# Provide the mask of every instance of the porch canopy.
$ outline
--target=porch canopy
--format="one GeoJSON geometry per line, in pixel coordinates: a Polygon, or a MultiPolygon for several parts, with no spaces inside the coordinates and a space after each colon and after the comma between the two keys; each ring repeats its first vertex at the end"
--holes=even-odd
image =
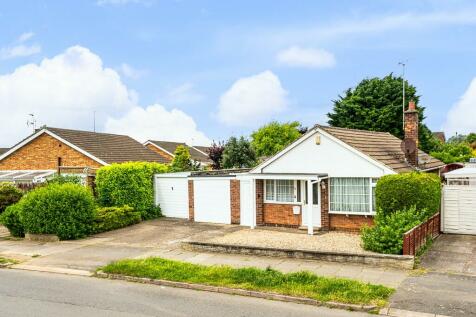
{"type": "Polygon", "coordinates": [[[5,170],[0,172],[0,182],[28,183],[37,183],[45,181],[47,177],[52,175],[56,173],[56,170],[5,170]]]}

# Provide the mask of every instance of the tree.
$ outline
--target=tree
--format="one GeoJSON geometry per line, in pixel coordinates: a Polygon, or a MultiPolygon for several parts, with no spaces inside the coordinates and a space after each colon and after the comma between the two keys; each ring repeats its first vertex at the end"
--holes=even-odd
{"type": "Polygon", "coordinates": [[[446,164],[456,162],[468,162],[472,155],[473,150],[468,143],[464,142],[449,142],[447,143],[441,144],[440,148],[436,151],[432,151],[430,154],[434,157],[442,161],[446,164]]]}
{"type": "Polygon", "coordinates": [[[223,168],[242,168],[251,167],[256,164],[256,155],[252,147],[250,142],[242,136],[239,139],[235,137],[231,137],[226,144],[223,152],[222,165],[223,168]]]}
{"type": "Polygon", "coordinates": [[[191,158],[191,156],[188,147],[181,145],[179,145],[176,149],[174,153],[174,157],[171,163],[170,168],[172,172],[192,171],[198,169],[198,165],[191,158]]]}
{"type": "Polygon", "coordinates": [[[221,169],[223,153],[225,147],[222,141],[217,143],[213,142],[212,146],[208,149],[208,156],[209,158],[213,163],[211,167],[216,170],[221,169]]]}
{"type": "Polygon", "coordinates": [[[301,125],[298,121],[283,123],[274,121],[263,126],[251,134],[252,139],[251,144],[258,157],[268,157],[275,154],[297,139],[301,136],[301,125]]]}
{"type": "MultiPolygon", "coordinates": [[[[388,132],[401,139],[404,137],[402,111],[402,87],[403,79],[390,74],[382,78],[377,78],[363,79],[354,89],[350,88],[345,91],[344,96],[340,96],[334,101],[333,112],[327,114],[329,118],[328,122],[331,126],[376,131],[388,132]]],[[[417,93],[416,87],[405,81],[405,101],[414,100],[416,104],[419,115],[420,124],[419,129],[419,145],[422,150],[428,152],[432,150],[435,145],[435,138],[429,129],[423,122],[425,118],[424,113],[425,107],[418,105],[420,97],[417,93]]]]}

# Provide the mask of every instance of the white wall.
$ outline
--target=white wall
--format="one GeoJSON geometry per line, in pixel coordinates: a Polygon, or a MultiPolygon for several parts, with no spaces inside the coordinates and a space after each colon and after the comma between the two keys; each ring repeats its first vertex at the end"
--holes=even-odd
{"type": "Polygon", "coordinates": [[[386,174],[390,174],[395,173],[391,170],[374,164],[358,154],[347,148],[331,138],[319,133],[321,141],[318,146],[315,141],[316,136],[314,134],[296,146],[288,152],[264,168],[261,173],[293,173],[297,174],[304,173],[326,173],[331,177],[380,177],[386,174]]]}

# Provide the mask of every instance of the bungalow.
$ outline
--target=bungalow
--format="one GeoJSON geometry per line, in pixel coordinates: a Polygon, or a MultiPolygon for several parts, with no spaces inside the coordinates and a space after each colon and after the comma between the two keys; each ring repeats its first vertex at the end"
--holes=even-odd
{"type": "Polygon", "coordinates": [[[415,171],[438,173],[445,164],[418,149],[418,113],[413,102],[409,104],[409,108],[405,113],[405,140],[403,141],[388,133],[339,128],[316,125],[299,139],[280,152],[249,171],[198,172],[176,175],[157,175],[156,180],[156,201],[161,204],[165,215],[181,216],[191,220],[241,224],[253,227],[258,226],[273,226],[302,227],[307,228],[309,234],[313,234],[315,228],[322,230],[340,230],[357,231],[364,225],[373,223],[375,212],[375,187],[378,179],[384,175],[415,171]]]}
{"type": "Polygon", "coordinates": [[[164,163],[168,162],[157,154],[144,147],[141,143],[128,136],[84,131],[47,127],[43,127],[0,155],[0,181],[19,181],[26,182],[39,181],[57,172],[88,174],[98,168],[109,164],[133,161],[146,161],[164,163]]]}
{"type": "Polygon", "coordinates": [[[208,147],[204,146],[190,146],[185,143],[174,142],[166,141],[159,141],[149,140],[144,143],[144,146],[160,155],[169,162],[173,161],[174,153],[178,146],[183,146],[189,149],[190,154],[192,159],[197,162],[202,166],[209,166],[212,162],[208,156],[208,147]]]}

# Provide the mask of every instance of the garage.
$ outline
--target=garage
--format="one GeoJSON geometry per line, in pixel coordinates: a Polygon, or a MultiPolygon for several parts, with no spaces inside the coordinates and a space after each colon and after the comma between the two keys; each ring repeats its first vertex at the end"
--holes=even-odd
{"type": "Polygon", "coordinates": [[[161,174],[155,175],[155,203],[161,207],[162,213],[165,217],[182,218],[189,219],[188,200],[188,181],[187,177],[191,174],[187,172],[188,173],[177,173],[161,174]]]}
{"type": "Polygon", "coordinates": [[[476,235],[476,162],[469,164],[463,168],[455,170],[445,174],[446,182],[443,188],[442,217],[442,231],[446,233],[465,234],[469,234],[476,235]]]}
{"type": "Polygon", "coordinates": [[[230,178],[226,177],[205,177],[201,178],[193,178],[194,196],[194,217],[196,222],[206,222],[227,224],[231,224],[231,219],[230,182],[230,178]]]}

